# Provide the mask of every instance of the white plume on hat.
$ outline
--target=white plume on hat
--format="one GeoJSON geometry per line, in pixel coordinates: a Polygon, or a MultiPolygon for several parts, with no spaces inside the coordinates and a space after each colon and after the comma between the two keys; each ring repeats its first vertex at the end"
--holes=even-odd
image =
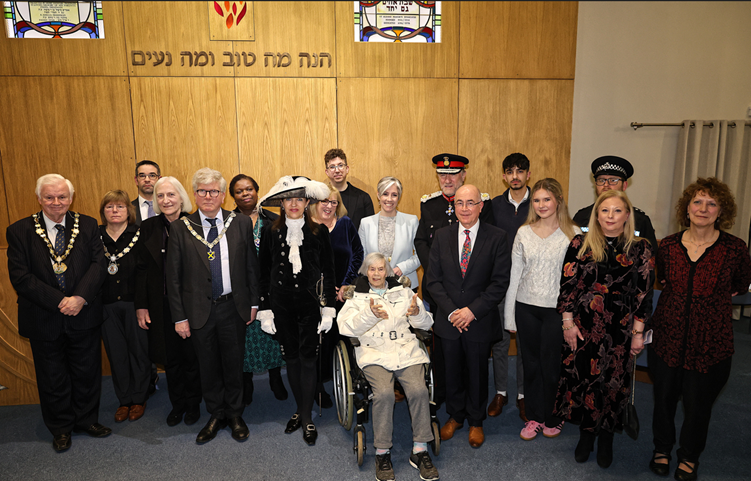
{"type": "Polygon", "coordinates": [[[260,205],[265,207],[274,206],[280,206],[282,199],[296,197],[307,198],[313,203],[328,198],[331,192],[330,188],[325,184],[321,182],[315,181],[303,176],[291,176],[287,175],[280,178],[263,198],[259,202],[260,205]]]}

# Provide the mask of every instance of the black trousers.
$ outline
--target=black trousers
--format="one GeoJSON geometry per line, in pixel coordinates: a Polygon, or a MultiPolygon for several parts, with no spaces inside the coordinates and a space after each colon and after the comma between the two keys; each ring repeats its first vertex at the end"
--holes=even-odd
{"type": "Polygon", "coordinates": [[[524,353],[524,386],[526,414],[528,418],[552,428],[560,424],[561,419],[553,415],[554,406],[558,389],[561,367],[561,354],[563,342],[563,335],[561,327],[561,315],[557,313],[556,308],[545,308],[516,302],[516,321],[518,333],[518,338],[524,353]]]}
{"type": "Polygon", "coordinates": [[[446,393],[446,411],[457,423],[463,423],[466,418],[470,426],[481,427],[486,415],[488,400],[488,376],[489,372],[488,363],[492,342],[477,342],[468,340],[464,335],[455,340],[441,338],[440,343],[443,349],[445,365],[446,393]]]}
{"type": "Polygon", "coordinates": [[[193,337],[182,339],[176,331],[172,322],[167,297],[164,296],[164,320],[163,324],[166,361],[164,367],[167,380],[168,393],[173,410],[185,412],[189,407],[198,406],[202,400],[200,372],[198,361],[194,347],[193,337]]]}
{"type": "Polygon", "coordinates": [[[207,410],[216,419],[228,419],[241,416],[244,409],[243,398],[243,360],[246,324],[237,311],[234,299],[217,304],[213,304],[206,324],[201,329],[190,329],[199,364],[202,390],[207,410]]]}
{"type": "Polygon", "coordinates": [[[710,367],[707,373],[688,370],[681,367],[670,368],[650,346],[648,350],[648,362],[651,375],[654,382],[654,403],[653,426],[655,451],[670,454],[676,441],[675,416],[679,397],[683,398],[684,417],[677,454],[678,458],[692,462],[696,462],[706,445],[712,405],[729,378],[731,367],[731,357],[710,367]]]}
{"type": "Polygon", "coordinates": [[[75,427],[86,427],[98,422],[101,388],[101,331],[99,327],[83,330],[75,330],[70,327],[75,318],[66,318],[63,332],[56,340],[46,341],[30,339],[37,380],[37,384],[44,423],[53,435],[68,433],[75,427]]]}

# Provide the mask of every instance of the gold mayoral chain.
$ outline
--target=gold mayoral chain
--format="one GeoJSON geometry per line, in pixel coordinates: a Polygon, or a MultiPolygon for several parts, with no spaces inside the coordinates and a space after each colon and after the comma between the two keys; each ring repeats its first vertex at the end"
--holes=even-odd
{"type": "MultiPolygon", "coordinates": [[[[45,242],[48,248],[53,261],[53,271],[56,275],[63,274],[67,269],[67,265],[63,262],[67,257],[71,251],[76,238],[79,233],[79,214],[74,212],[74,219],[75,219],[71,237],[66,250],[61,256],[57,256],[53,247],[46,233],[45,229],[42,228],[39,222],[39,214],[37,213],[32,216],[35,223],[36,232],[45,242]]],[[[56,235],[65,235],[61,232],[56,235]]]]}
{"type": "Polygon", "coordinates": [[[132,240],[127,247],[123,249],[120,253],[116,255],[112,255],[108,252],[107,248],[102,238],[102,242],[105,256],[109,261],[109,264],[107,270],[110,275],[116,275],[119,269],[116,262],[131,251],[133,247],[137,242],[139,238],[140,234],[140,229],[138,229],[132,240]]]}
{"type": "Polygon", "coordinates": [[[229,212],[229,218],[224,222],[224,226],[222,230],[214,240],[210,243],[207,241],[196,232],[190,224],[191,222],[187,217],[183,217],[183,221],[190,232],[195,238],[208,247],[208,251],[207,254],[209,261],[214,260],[215,254],[213,247],[218,244],[225,234],[233,220],[236,214],[233,212],[229,212]]]}

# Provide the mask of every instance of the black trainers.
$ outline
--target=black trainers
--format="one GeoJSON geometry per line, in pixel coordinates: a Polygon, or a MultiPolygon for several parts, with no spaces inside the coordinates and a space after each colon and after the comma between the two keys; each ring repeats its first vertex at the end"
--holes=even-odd
{"type": "Polygon", "coordinates": [[[412,453],[409,459],[410,464],[415,468],[419,470],[421,480],[429,481],[438,480],[439,476],[438,471],[433,464],[431,459],[427,451],[423,451],[418,453],[412,453]]]}
{"type": "Polygon", "coordinates": [[[391,481],[395,480],[395,477],[389,451],[383,455],[377,455],[377,453],[375,457],[376,469],[376,479],[379,481],[391,481]]]}

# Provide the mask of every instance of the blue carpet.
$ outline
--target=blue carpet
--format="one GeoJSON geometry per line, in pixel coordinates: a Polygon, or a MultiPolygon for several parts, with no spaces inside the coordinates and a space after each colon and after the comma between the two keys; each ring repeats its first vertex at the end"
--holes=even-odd
{"type": "MultiPolygon", "coordinates": [[[[51,436],[44,426],[38,405],[0,407],[0,480],[216,480],[235,479],[264,480],[375,480],[371,424],[365,425],[368,445],[364,465],[358,468],[352,448],[352,433],[339,426],[334,409],[323,410],[323,416],[313,418],[320,432],[316,447],[305,446],[300,431],[286,436],[283,429],[295,408],[292,397],[282,402],[275,400],[269,388],[267,375],[255,376],[254,402],[245,410],[244,418],[250,427],[250,439],[243,443],[234,442],[226,428],[208,445],[195,445],[195,436],[209,418],[202,405],[202,417],[196,425],[168,427],[164,421],[170,410],[164,375],[160,374],[159,390],[150,399],[144,417],[138,421],[116,424],[111,420],[118,405],[109,376],[104,378],[99,421],[113,428],[113,435],[101,440],[74,433],[72,449],[64,453],[55,453],[51,446],[51,436]]],[[[578,427],[567,424],[559,438],[549,439],[540,436],[529,443],[518,436],[523,425],[512,400],[499,417],[485,420],[486,443],[478,450],[467,444],[467,428],[458,431],[453,439],[442,443],[440,456],[433,458],[443,480],[477,480],[492,479],[515,480],[659,480],[648,468],[651,452],[652,388],[649,384],[637,383],[636,403],[641,422],[641,433],[637,442],[624,435],[616,435],[614,444],[615,460],[607,471],[597,466],[594,453],[586,464],[577,464],[572,457],[578,438],[578,427]]],[[[751,411],[748,406],[748,394],[751,390],[751,337],[748,333],[748,320],[736,322],[736,349],[730,381],[715,405],[707,448],[702,457],[698,477],[703,480],[751,480],[751,457],[747,454],[751,439],[751,411]]],[[[419,480],[419,474],[407,463],[412,440],[407,405],[401,402],[395,409],[395,428],[392,458],[397,479],[419,480]]],[[[511,358],[509,365],[509,386],[514,386],[515,358],[511,358]]],[[[442,408],[438,413],[442,424],[448,418],[442,408]]],[[[325,387],[331,393],[330,381],[325,387]]]]}

